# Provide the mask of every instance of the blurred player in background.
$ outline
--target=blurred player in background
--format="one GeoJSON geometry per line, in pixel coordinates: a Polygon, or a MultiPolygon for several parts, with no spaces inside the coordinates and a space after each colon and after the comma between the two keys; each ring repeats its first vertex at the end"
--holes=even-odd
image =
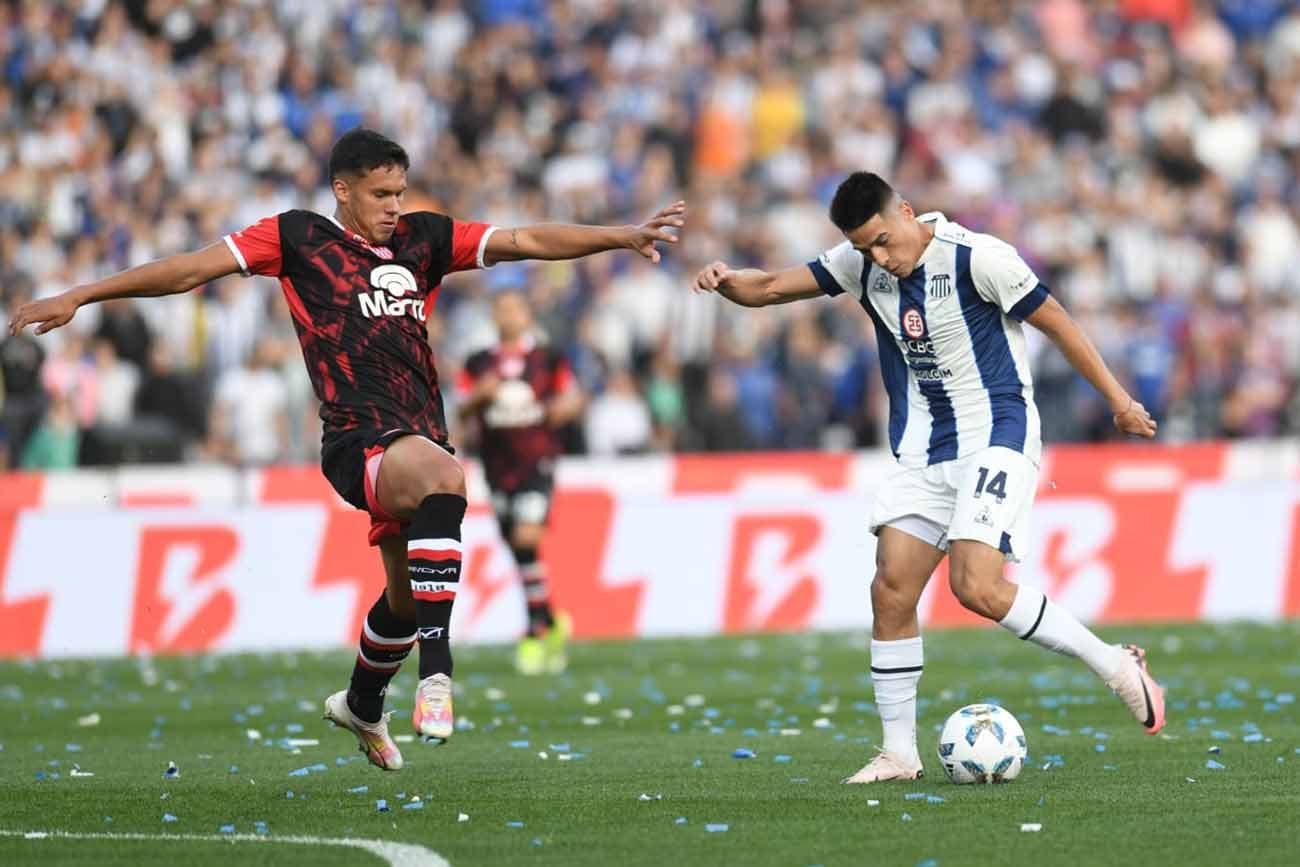
{"type": "Polygon", "coordinates": [[[528,302],[520,292],[505,292],[495,299],[493,312],[500,342],[469,357],[462,371],[460,416],[478,422],[480,455],[502,537],[512,551],[524,589],[527,622],[526,633],[516,647],[516,668],[521,674],[561,673],[567,665],[566,643],[572,628],[567,613],[553,611],[544,564],[538,555],[549,513],[554,481],[554,461],[562,450],[558,430],[578,417],[585,402],[564,356],[538,340],[528,302]]]}
{"type": "Polygon", "coordinates": [[[375,131],[357,128],[343,135],[332,148],[328,168],[337,209],[332,217],[295,209],[267,217],[200,250],[167,257],[20,307],[11,317],[11,334],[35,323],[37,335],[68,323],[81,305],[117,298],[158,296],[186,292],[233,272],[278,277],[287,299],[310,376],[321,404],[323,473],[343,498],[371,515],[370,543],[380,548],[387,584],[364,621],[350,687],[326,698],[325,717],[353,732],[372,764],[391,771],[402,767],[402,756],[390,736],[382,705],[388,684],[418,640],[420,677],[412,721],[420,735],[445,740],[453,731],[449,624],[460,572],[461,525],[466,507],[464,475],[449,446],[440,390],[426,324],[444,275],[510,260],[576,258],[608,250],[630,249],[658,263],[657,242],[676,242],[671,228],[683,225],[684,204],[676,203],[639,226],[595,227],[550,224],[504,229],[429,212],[402,213],[409,157],[401,146],[375,131]]]}
{"type": "Polygon", "coordinates": [[[1022,324],[1025,320],[1049,336],[1073,367],[1108,400],[1115,426],[1126,434],[1153,438],[1155,421],[1113,376],[1090,341],[1011,246],[991,236],[972,232],[934,212],[919,216],[880,176],[858,171],[837,188],[829,216],[847,239],[809,264],[772,273],[715,262],[698,273],[696,289],[716,292],[742,306],[757,307],[828,295],[851,295],[874,321],[883,380],[890,399],[889,440],[899,467],[878,493],[869,528],[878,536],[876,571],[870,590],[874,621],[870,668],[884,731],[883,750],[846,783],[920,778],[923,770],[916,746],[916,693],[924,662],[916,608],[928,580],[946,554],[952,591],[966,608],[1041,646],[1082,659],[1120,697],[1149,734],[1165,725],[1164,693],[1148,672],[1142,648],[1109,645],[1035,588],[1013,584],[1003,577],[1004,561],[1023,557],[1042,446],[1022,324]]]}

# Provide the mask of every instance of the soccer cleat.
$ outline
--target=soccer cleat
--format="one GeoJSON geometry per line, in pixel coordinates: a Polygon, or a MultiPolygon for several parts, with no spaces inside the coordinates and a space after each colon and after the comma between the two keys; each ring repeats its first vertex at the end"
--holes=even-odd
{"type": "Polygon", "coordinates": [[[1144,650],[1136,645],[1122,645],[1126,655],[1125,662],[1114,676],[1106,681],[1106,685],[1121,699],[1149,734],[1157,734],[1165,726],[1165,710],[1164,691],[1151,676],[1147,667],[1144,650]]]}
{"type": "Polygon", "coordinates": [[[542,639],[545,649],[545,663],[547,672],[551,674],[561,674],[566,670],[568,661],[567,654],[567,643],[572,633],[572,619],[567,612],[560,611],[555,613],[553,620],[553,624],[542,639]]]}
{"type": "Polygon", "coordinates": [[[413,715],[413,724],[418,734],[427,738],[446,741],[452,734],[454,729],[451,679],[448,675],[439,673],[421,680],[417,687],[413,715]]]}
{"type": "Polygon", "coordinates": [[[843,780],[844,784],[857,784],[879,782],[894,780],[917,780],[923,778],[923,769],[919,763],[914,766],[907,763],[892,753],[880,750],[876,756],[865,766],[853,775],[843,780]]]}
{"type": "Polygon", "coordinates": [[[368,723],[358,718],[352,713],[347,701],[347,689],[328,696],[324,704],[324,718],[353,733],[357,738],[360,751],[365,753],[370,762],[381,769],[392,771],[400,770],[404,764],[401,754],[388,732],[388,717],[385,713],[377,723],[368,723]]]}
{"type": "Polygon", "coordinates": [[[515,668],[520,675],[533,676],[544,674],[547,669],[547,649],[543,638],[532,636],[526,636],[520,640],[516,648],[515,661],[515,668]]]}

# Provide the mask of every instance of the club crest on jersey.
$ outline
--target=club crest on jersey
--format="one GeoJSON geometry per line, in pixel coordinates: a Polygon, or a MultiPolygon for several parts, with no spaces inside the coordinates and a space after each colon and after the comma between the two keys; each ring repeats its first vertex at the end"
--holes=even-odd
{"type": "Polygon", "coordinates": [[[902,326],[905,333],[908,337],[915,339],[924,336],[925,330],[925,323],[923,317],[917,309],[913,308],[909,308],[903,313],[902,320],[902,326]]]}
{"type": "Polygon", "coordinates": [[[412,272],[403,265],[390,263],[377,266],[370,271],[370,284],[377,288],[372,292],[359,294],[362,315],[369,319],[378,316],[397,316],[410,315],[423,322],[425,318],[425,300],[413,296],[418,294],[418,284],[412,272]]]}
{"type": "Polygon", "coordinates": [[[929,293],[932,298],[939,299],[948,297],[951,293],[951,279],[949,274],[936,274],[930,277],[929,286],[929,293]]]}
{"type": "Polygon", "coordinates": [[[878,272],[870,291],[884,293],[892,292],[893,286],[888,276],[882,272],[878,272]]]}

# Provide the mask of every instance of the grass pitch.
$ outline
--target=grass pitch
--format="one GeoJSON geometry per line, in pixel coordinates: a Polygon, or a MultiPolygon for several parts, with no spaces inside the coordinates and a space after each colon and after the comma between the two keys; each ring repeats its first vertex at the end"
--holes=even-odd
{"type": "MultiPolygon", "coordinates": [[[[1169,724],[1163,737],[1148,737],[1086,668],[991,630],[927,633],[921,708],[922,748],[929,776],[921,782],[849,787],[838,782],[868,760],[879,737],[862,635],[830,634],[578,645],[567,676],[526,680],[513,673],[507,648],[461,649],[457,656],[457,718],[465,727],[447,746],[402,743],[408,767],[393,775],[369,767],[354,750],[352,739],[319,719],[322,697],[346,683],[348,653],[262,655],[0,665],[0,830],[163,834],[352,837],[422,844],[456,865],[796,865],[1295,864],[1300,837],[1300,623],[1279,626],[1192,626],[1103,630],[1108,639],[1138,640],[1148,648],[1154,673],[1169,689],[1169,724]],[[958,788],[945,781],[932,741],[947,712],[981,699],[1000,702],[1018,716],[1027,732],[1031,764],[1010,786],[958,788]],[[174,761],[180,776],[163,776],[174,761]]],[[[0,864],[174,864],[381,864],[379,857],[348,849],[225,842],[0,837],[0,864]]],[[[390,698],[396,732],[405,733],[414,673],[399,675],[390,698]]]]}

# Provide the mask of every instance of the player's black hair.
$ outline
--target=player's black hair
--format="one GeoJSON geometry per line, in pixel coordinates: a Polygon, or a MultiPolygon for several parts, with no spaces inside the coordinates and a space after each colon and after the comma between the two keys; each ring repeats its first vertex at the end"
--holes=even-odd
{"type": "Polygon", "coordinates": [[[859,171],[850,175],[838,186],[830,207],[830,219],[841,231],[846,233],[858,228],[875,215],[882,212],[894,198],[894,190],[886,181],[874,173],[859,171]]]}
{"type": "Polygon", "coordinates": [[[378,132],[361,126],[350,130],[340,137],[333,147],[329,159],[329,172],[331,181],[343,174],[362,175],[376,168],[395,164],[404,171],[409,169],[409,158],[405,150],[397,143],[378,132]]]}

